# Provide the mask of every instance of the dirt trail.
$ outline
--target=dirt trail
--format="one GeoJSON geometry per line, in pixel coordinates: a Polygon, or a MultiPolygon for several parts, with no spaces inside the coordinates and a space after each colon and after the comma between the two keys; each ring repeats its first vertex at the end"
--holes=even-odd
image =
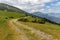
{"type": "Polygon", "coordinates": [[[17,21],[17,19],[12,19],[14,20],[10,20],[9,23],[10,28],[12,32],[14,32],[14,40],[29,40],[23,31],[24,30],[20,30],[18,27],[18,26],[22,27],[21,26],[26,29],[30,30],[31,35],[32,34],[35,33],[37,35],[39,35],[37,36],[42,38],[40,39],[51,40],[57,40],[59,39],[54,39],[52,35],[47,34],[39,30],[33,29],[35,28],[30,27],[27,25],[22,24],[17,21]],[[13,30],[14,31],[12,31],[12,30],[13,30]],[[17,34],[17,35],[16,36],[16,34],[17,34]]]}
{"type": "Polygon", "coordinates": [[[38,35],[39,37],[40,35],[42,39],[49,40],[57,40],[59,39],[54,39],[52,35],[47,34],[39,30],[37,30],[33,28],[26,25],[22,24],[17,21],[17,20],[16,18],[13,22],[18,26],[21,26],[26,29],[30,30],[32,34],[34,33],[38,35]]]}
{"type": "Polygon", "coordinates": [[[23,31],[21,30],[15,25],[13,23],[14,20],[10,20],[8,24],[11,32],[13,32],[12,37],[11,35],[12,39],[13,40],[28,40],[28,39],[23,31]]]}

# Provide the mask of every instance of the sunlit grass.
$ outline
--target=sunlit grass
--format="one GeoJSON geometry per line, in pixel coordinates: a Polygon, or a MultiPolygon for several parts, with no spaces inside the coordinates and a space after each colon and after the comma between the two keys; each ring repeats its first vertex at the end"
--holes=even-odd
{"type": "Polygon", "coordinates": [[[58,25],[47,22],[44,24],[35,23],[29,22],[19,22],[21,23],[29,26],[35,28],[35,29],[40,30],[48,34],[54,35],[53,36],[53,37],[58,38],[60,39],[60,25],[58,25]]]}
{"type": "MultiPolygon", "coordinates": [[[[29,40],[44,40],[40,38],[42,37],[38,35],[34,32],[35,33],[32,33],[33,29],[32,31],[26,28],[24,27],[26,26],[19,25],[21,26],[16,26],[25,33],[29,40]]],[[[14,25],[17,25],[15,22],[14,25]]]]}
{"type": "Polygon", "coordinates": [[[8,24],[7,23],[10,19],[21,18],[19,17],[24,17],[25,15],[21,13],[9,12],[1,11],[0,9],[0,40],[11,40],[13,39],[9,36],[12,36],[13,32],[10,31],[8,25],[7,27],[8,24]],[[12,17],[14,18],[9,18],[12,17]]]}

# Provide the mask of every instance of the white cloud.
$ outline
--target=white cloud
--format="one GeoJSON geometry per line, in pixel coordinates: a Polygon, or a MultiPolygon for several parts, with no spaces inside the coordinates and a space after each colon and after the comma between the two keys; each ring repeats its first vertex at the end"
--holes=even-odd
{"type": "Polygon", "coordinates": [[[48,11],[50,13],[54,12],[53,11],[53,10],[49,8],[48,11]]]}
{"type": "Polygon", "coordinates": [[[41,0],[42,3],[47,2],[51,2],[53,0],[41,0]]]}
{"type": "Polygon", "coordinates": [[[0,0],[1,1],[5,3],[7,3],[11,5],[15,5],[14,6],[24,10],[26,11],[29,10],[30,12],[39,11],[44,11],[45,10],[44,7],[49,8],[51,7],[49,6],[46,7],[44,3],[48,2],[52,2],[54,0],[0,0]]]}
{"type": "Polygon", "coordinates": [[[48,8],[52,8],[50,6],[46,6],[48,8]]]}
{"type": "Polygon", "coordinates": [[[60,5],[60,2],[57,2],[56,5],[60,5]]]}
{"type": "Polygon", "coordinates": [[[5,0],[8,1],[12,1],[10,0],[5,0]]]}

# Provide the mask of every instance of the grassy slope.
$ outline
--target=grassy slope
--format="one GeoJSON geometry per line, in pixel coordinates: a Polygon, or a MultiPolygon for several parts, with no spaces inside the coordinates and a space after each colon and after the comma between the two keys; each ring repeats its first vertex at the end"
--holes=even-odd
{"type": "MultiPolygon", "coordinates": [[[[9,40],[6,38],[10,38],[8,39],[11,40],[10,36],[12,36],[9,34],[13,32],[10,32],[8,26],[6,24],[7,21],[11,19],[12,18],[8,18],[10,17],[19,18],[26,15],[22,14],[19,14],[14,12],[10,12],[0,11],[0,40],[6,40],[4,39],[9,40]],[[7,18],[9,19],[6,19],[7,18]]],[[[40,30],[49,34],[52,34],[54,37],[59,38],[60,38],[60,25],[57,25],[47,22],[45,24],[41,24],[29,22],[20,22],[26,24],[32,27],[38,29],[36,30],[40,30]]],[[[30,18],[28,19],[33,19],[31,18],[30,18]]],[[[28,35],[29,35],[29,34],[28,33],[28,35]]]]}
{"type": "MultiPolygon", "coordinates": [[[[19,15],[19,13],[11,12],[0,11],[0,40],[6,40],[4,39],[9,40],[7,38],[8,34],[12,33],[11,31],[10,33],[8,26],[6,24],[8,20],[13,19],[8,17],[10,17],[19,18],[25,15],[20,13],[19,15]],[[6,19],[7,18],[9,19],[6,19]]],[[[10,36],[11,36],[11,35],[10,34],[10,36]]],[[[10,38],[10,40],[11,40],[11,39],[10,38]]]]}
{"type": "Polygon", "coordinates": [[[4,3],[0,3],[0,10],[3,10],[11,12],[23,13],[28,13],[20,9],[10,5],[4,3]]]}
{"type": "MultiPolygon", "coordinates": [[[[30,26],[31,27],[36,28],[34,29],[40,30],[44,32],[52,35],[56,38],[59,38],[60,40],[60,25],[58,25],[47,22],[44,24],[35,23],[29,22],[20,22],[22,23],[30,26]]],[[[33,18],[29,17],[31,18],[27,18],[31,20],[33,18]]]]}

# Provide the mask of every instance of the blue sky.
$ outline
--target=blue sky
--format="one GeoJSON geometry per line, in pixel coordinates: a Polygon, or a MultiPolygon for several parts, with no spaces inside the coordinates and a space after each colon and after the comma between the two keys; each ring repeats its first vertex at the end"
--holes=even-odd
{"type": "Polygon", "coordinates": [[[37,12],[37,11],[45,13],[60,13],[60,0],[0,0],[0,2],[4,3],[17,7],[30,13],[37,12]]]}

